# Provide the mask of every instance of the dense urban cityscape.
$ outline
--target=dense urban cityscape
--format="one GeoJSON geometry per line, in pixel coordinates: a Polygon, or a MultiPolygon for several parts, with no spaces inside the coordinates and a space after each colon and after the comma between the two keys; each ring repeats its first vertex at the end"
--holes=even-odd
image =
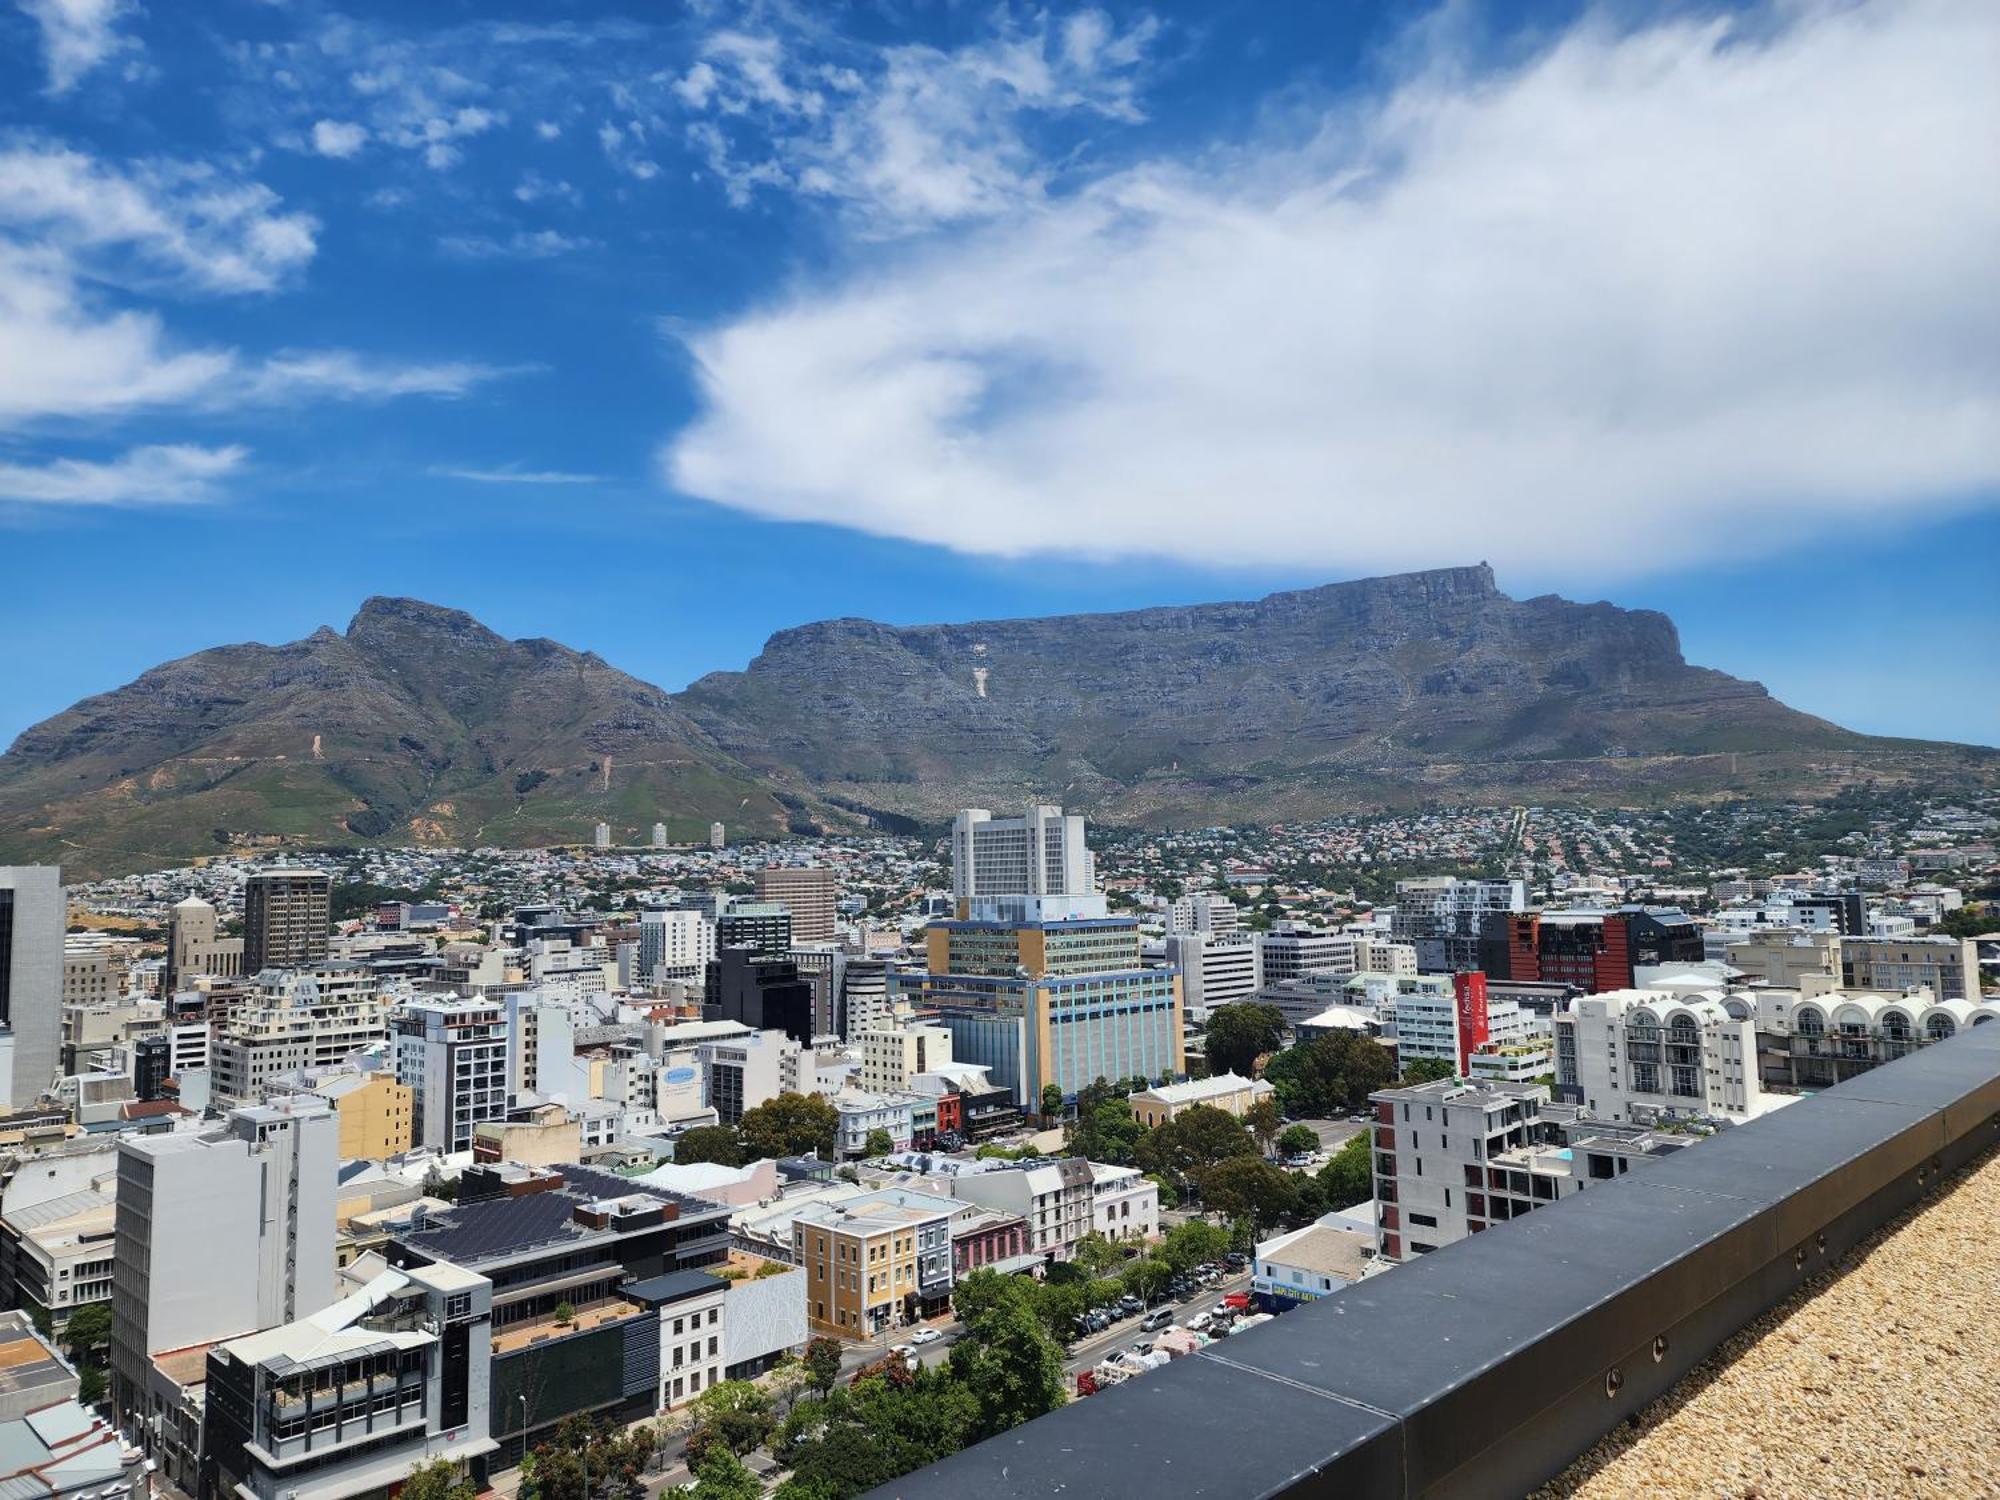
{"type": "Polygon", "coordinates": [[[0,870],[8,1094],[0,1251],[16,1363],[71,1402],[65,1464],[172,1495],[335,1498],[374,1489],[733,1494],[852,1496],[1058,1406],[1098,1394],[1590,1187],[1692,1152],[1840,1082],[2000,1017],[2000,800],[1854,796],[1828,807],[1727,805],[1683,813],[1467,808],[1251,828],[1097,830],[1056,806],[960,813],[945,836],[796,838],[617,848],[602,825],[570,848],[288,850],[64,886],[55,866],[0,870]]]}
{"type": "Polygon", "coordinates": [[[2000,0],[445,0],[0,0],[0,1500],[2000,1500],[2000,650],[2000,0]]]}

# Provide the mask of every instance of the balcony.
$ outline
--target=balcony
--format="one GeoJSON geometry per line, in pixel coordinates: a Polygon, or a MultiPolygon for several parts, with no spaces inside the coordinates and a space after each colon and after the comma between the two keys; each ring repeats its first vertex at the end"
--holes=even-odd
{"type": "MultiPolygon", "coordinates": [[[[918,1500],[966,1495],[1517,1496],[1558,1478],[1554,1494],[1990,1492],[1990,1322],[1981,1301],[1995,1280],[1991,1219],[2000,1171],[1988,1154],[2000,1143],[2000,1026],[1973,1029],[1617,1179],[1450,1246],[906,1477],[880,1493],[918,1500]],[[1841,1338],[1789,1388],[1754,1386],[1716,1417],[1760,1347],[1736,1336],[1783,1303],[1841,1338]],[[1852,1275],[1834,1280],[1835,1268],[1906,1214],[1912,1242],[1937,1241],[1922,1273],[1886,1254],[1855,1258],[1852,1275]],[[1771,1454],[1794,1447],[1807,1467],[1770,1481],[1738,1478],[1732,1466],[1753,1441],[1771,1454]],[[1730,1436],[1672,1436],[1670,1423],[1707,1416],[1730,1436]],[[1636,1443],[1624,1450],[1593,1446],[1644,1412],[1636,1443]],[[1860,1464],[1890,1478],[1854,1481],[1860,1464]]],[[[1789,1322],[1769,1353],[1791,1349],[1789,1322]]]]}

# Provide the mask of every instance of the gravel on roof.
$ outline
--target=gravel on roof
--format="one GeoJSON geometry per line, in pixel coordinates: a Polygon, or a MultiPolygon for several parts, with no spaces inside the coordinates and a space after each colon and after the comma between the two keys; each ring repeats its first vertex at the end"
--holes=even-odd
{"type": "Polygon", "coordinates": [[[1866,1496],[1959,1497],[2000,1495],[2000,1454],[1994,1443],[1995,1394],[2000,1388],[2000,1327],[1990,1310],[2000,1263],[2000,1153],[1960,1172],[1944,1193],[1878,1232],[1852,1255],[1738,1334],[1668,1394],[1609,1436],[1538,1493],[1537,1500],[1612,1500],[1616,1497],[1721,1497],[1866,1496]]]}

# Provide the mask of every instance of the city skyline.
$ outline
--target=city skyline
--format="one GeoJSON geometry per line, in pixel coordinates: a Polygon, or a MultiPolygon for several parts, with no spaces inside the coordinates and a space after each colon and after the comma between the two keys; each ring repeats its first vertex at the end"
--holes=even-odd
{"type": "Polygon", "coordinates": [[[1995,176],[1996,107],[1984,77],[2000,15],[1950,0],[1831,7],[1362,6],[1225,12],[1184,5],[786,10],[489,7],[456,22],[381,4],[175,10],[36,0],[0,16],[0,533],[15,565],[0,624],[62,645],[18,659],[0,703],[0,739],[165,660],[231,640],[291,641],[385,593],[464,608],[511,637],[553,636],[669,689],[746,662],[773,630],[840,615],[908,624],[1213,601],[1484,558],[1516,598],[1546,591],[1669,612],[1692,661],[1764,682],[1780,700],[1864,732],[2000,743],[2000,670],[1974,650],[2000,540],[1993,204],[1964,186],[1995,176]]]}

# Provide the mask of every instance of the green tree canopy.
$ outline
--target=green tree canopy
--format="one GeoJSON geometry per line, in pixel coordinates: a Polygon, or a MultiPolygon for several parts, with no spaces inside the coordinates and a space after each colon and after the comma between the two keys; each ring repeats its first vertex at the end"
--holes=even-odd
{"type": "Polygon", "coordinates": [[[977,1415],[969,1440],[976,1441],[1002,1432],[1062,1405],[1066,1396],[1061,1348],[1023,1297],[1004,1296],[987,1301],[966,1324],[966,1334],[953,1346],[950,1367],[953,1377],[972,1395],[977,1415]]]}
{"type": "Polygon", "coordinates": [[[719,1444],[705,1451],[695,1471],[695,1486],[689,1493],[696,1500],[761,1500],[764,1486],[742,1463],[736,1455],[719,1444]]]}
{"type": "Polygon", "coordinates": [[[815,1154],[828,1160],[833,1157],[839,1112],[824,1097],[787,1092],[744,1113],[739,1130],[749,1160],[815,1154]]]}
{"type": "Polygon", "coordinates": [[[713,1163],[734,1167],[744,1165],[744,1143],[736,1129],[723,1125],[694,1127],[674,1139],[674,1161],[678,1164],[713,1163]]]}
{"type": "Polygon", "coordinates": [[[1080,1101],[1078,1116],[1066,1126],[1067,1146],[1071,1152],[1094,1161],[1117,1165],[1130,1165],[1134,1162],[1137,1144],[1146,1131],[1133,1117],[1130,1104],[1123,1097],[1115,1097],[1085,1109],[1080,1101]]]}
{"type": "Polygon", "coordinates": [[[1269,1096],[1255,1101],[1243,1115],[1243,1123],[1264,1150],[1268,1151],[1271,1144],[1283,1128],[1283,1117],[1276,1103],[1269,1096]]]}
{"type": "Polygon", "coordinates": [[[1195,1186],[1197,1176],[1207,1168],[1232,1157],[1258,1155],[1256,1144],[1241,1122],[1227,1112],[1199,1104],[1145,1134],[1134,1147],[1137,1161],[1146,1171],[1159,1173],[1183,1192],[1195,1186]]]}
{"type": "Polygon", "coordinates": [[[1282,1130],[1277,1138],[1277,1147],[1280,1153],[1288,1157],[1309,1155],[1319,1148],[1319,1134],[1309,1126],[1297,1123],[1282,1130]]]}
{"type": "Polygon", "coordinates": [[[475,1500],[480,1488],[452,1461],[443,1457],[415,1464],[402,1483],[399,1495],[410,1500],[475,1500]]]}
{"type": "Polygon", "coordinates": [[[880,1127],[870,1130],[864,1141],[864,1156],[871,1158],[885,1156],[894,1150],[894,1140],[889,1131],[880,1127]]]}
{"type": "Polygon", "coordinates": [[[1432,1081],[1447,1080],[1455,1076],[1456,1071],[1451,1061],[1437,1058],[1413,1058],[1403,1067],[1399,1082],[1406,1086],[1432,1081]]]}
{"type": "Polygon", "coordinates": [[[1364,1108],[1369,1094],[1392,1083],[1394,1071],[1389,1052],[1377,1041],[1358,1032],[1328,1031],[1278,1054],[1266,1065],[1265,1076],[1273,1085],[1286,1112],[1298,1118],[1324,1118],[1364,1108]]]}
{"type": "Polygon", "coordinates": [[[1261,1230],[1289,1217],[1296,1208],[1298,1194],[1292,1175],[1258,1157],[1237,1157],[1209,1168],[1200,1176],[1203,1203],[1233,1218],[1247,1218],[1261,1230]]]}
{"type": "Polygon", "coordinates": [[[1063,1092],[1059,1085],[1050,1083],[1043,1087],[1040,1094],[1041,1113],[1046,1117],[1052,1118],[1062,1113],[1064,1102],[1063,1092]]]}
{"type": "Polygon", "coordinates": [[[1252,1076],[1258,1058],[1277,1050],[1282,1043],[1286,1028],[1284,1017],[1276,1007],[1267,1004],[1245,1001],[1221,1006],[1210,1013],[1205,1034],[1204,1050],[1211,1076],[1234,1072],[1246,1077],[1252,1076]]]}
{"type": "Polygon", "coordinates": [[[1319,1173],[1317,1179],[1329,1209],[1346,1208],[1373,1197],[1372,1143],[1369,1132],[1365,1130],[1346,1142],[1319,1173]]]}

